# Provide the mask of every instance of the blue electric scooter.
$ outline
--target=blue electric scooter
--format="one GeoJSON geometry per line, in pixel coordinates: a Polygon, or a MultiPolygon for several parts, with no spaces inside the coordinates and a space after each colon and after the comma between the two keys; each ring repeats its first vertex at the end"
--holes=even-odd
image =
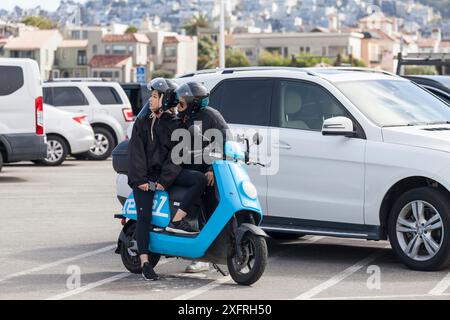
{"type": "MultiPolygon", "coordinates": [[[[215,180],[217,207],[209,217],[204,205],[199,203],[195,209],[198,213],[197,218],[188,222],[201,229],[197,235],[183,235],[170,233],[165,230],[176,211],[185,189],[181,187],[175,186],[166,191],[155,191],[149,249],[151,253],[150,258],[152,265],[156,266],[161,256],[181,258],[213,263],[217,270],[224,274],[217,264],[227,265],[230,275],[235,282],[242,285],[250,285],[258,281],[264,272],[267,261],[267,247],[265,239],[266,235],[264,231],[258,227],[262,220],[263,216],[256,189],[247,174],[245,166],[250,164],[257,165],[249,160],[249,142],[246,138],[247,152],[243,152],[240,144],[234,141],[227,141],[224,148],[224,155],[214,159],[212,164],[215,180]]],[[[141,273],[141,268],[135,238],[135,231],[137,216],[133,192],[124,204],[122,214],[114,216],[121,219],[124,225],[119,238],[116,253],[120,254],[125,268],[133,273],[141,273]]],[[[256,134],[253,140],[255,144],[259,144],[260,137],[256,134]]],[[[218,157],[214,153],[210,157],[218,157]]]]}

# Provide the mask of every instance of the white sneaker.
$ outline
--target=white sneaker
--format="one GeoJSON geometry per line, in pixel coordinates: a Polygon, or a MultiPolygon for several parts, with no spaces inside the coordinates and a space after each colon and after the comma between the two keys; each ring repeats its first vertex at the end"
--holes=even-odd
{"type": "Polygon", "coordinates": [[[197,273],[202,272],[209,271],[209,263],[205,262],[195,261],[194,260],[191,264],[186,267],[185,272],[188,273],[197,273]]]}

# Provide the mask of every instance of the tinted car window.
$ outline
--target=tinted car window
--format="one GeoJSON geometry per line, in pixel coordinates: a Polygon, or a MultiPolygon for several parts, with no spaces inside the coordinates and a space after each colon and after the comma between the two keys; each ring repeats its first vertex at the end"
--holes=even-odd
{"type": "Polygon", "coordinates": [[[122,103],[122,101],[119,95],[115,89],[111,87],[100,87],[90,86],[89,88],[93,93],[95,97],[96,97],[100,104],[105,105],[123,104],[122,103]]]}
{"type": "Polygon", "coordinates": [[[224,82],[216,89],[211,97],[210,105],[216,108],[220,111],[227,122],[234,124],[257,125],[264,126],[269,125],[270,117],[270,109],[272,94],[273,81],[269,79],[238,79],[234,80],[228,80],[224,82]]]}
{"type": "Polygon", "coordinates": [[[450,95],[448,95],[442,92],[431,88],[427,88],[427,90],[428,90],[446,102],[450,105],[450,95]]]}
{"type": "Polygon", "coordinates": [[[24,83],[23,71],[21,67],[15,66],[0,66],[0,96],[4,96],[9,95],[20,89],[24,83]]]}
{"type": "Polygon", "coordinates": [[[56,107],[73,106],[83,106],[89,104],[86,98],[80,89],[76,87],[45,87],[44,90],[44,102],[48,104],[52,105],[56,107]]]}
{"type": "Polygon", "coordinates": [[[321,131],[324,120],[329,118],[341,116],[347,116],[346,110],[324,89],[317,85],[305,82],[285,81],[280,81],[279,104],[281,113],[280,127],[316,131],[321,131]]]}

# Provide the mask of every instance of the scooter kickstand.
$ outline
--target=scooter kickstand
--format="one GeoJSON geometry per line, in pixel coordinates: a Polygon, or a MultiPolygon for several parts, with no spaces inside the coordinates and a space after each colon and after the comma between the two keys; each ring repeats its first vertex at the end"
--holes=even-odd
{"type": "Polygon", "coordinates": [[[213,264],[214,269],[221,274],[223,275],[221,276],[227,276],[227,273],[220,268],[217,264],[213,264]]]}

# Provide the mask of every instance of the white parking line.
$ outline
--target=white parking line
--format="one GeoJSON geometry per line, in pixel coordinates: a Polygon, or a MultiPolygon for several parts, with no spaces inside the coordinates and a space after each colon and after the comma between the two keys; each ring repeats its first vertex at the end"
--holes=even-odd
{"type": "Polygon", "coordinates": [[[450,286],[450,273],[448,273],[445,278],[440,281],[429,293],[431,295],[442,295],[450,286]]]}
{"type": "MultiPolygon", "coordinates": [[[[426,298],[433,299],[437,296],[433,295],[427,294],[406,294],[402,295],[401,294],[397,295],[390,295],[368,296],[362,296],[340,297],[336,297],[318,298],[314,299],[314,298],[311,300],[358,300],[389,299],[408,299],[408,300],[412,298],[426,298]]],[[[450,294],[441,294],[440,297],[450,297],[450,294]]]]}
{"type": "Polygon", "coordinates": [[[127,272],[125,273],[121,273],[105,279],[95,282],[89,284],[73,290],[45,299],[46,300],[61,300],[87,291],[105,284],[113,282],[122,279],[131,275],[131,273],[127,272]]]}
{"type": "MultiPolygon", "coordinates": [[[[98,287],[127,277],[133,274],[129,272],[124,272],[126,273],[120,273],[102,280],[97,281],[78,288],[76,289],[71,290],[61,294],[56,295],[46,299],[44,300],[60,300],[77,295],[98,287]]],[[[167,263],[171,260],[165,259],[167,260],[160,261],[157,266],[162,265],[167,263]]]]}
{"type": "Polygon", "coordinates": [[[81,254],[73,257],[60,260],[33,268],[8,275],[0,279],[0,283],[1,282],[14,278],[26,275],[44,270],[50,268],[71,262],[77,260],[89,257],[109,251],[115,249],[117,245],[110,245],[99,249],[81,254]]]}
{"type": "Polygon", "coordinates": [[[363,259],[326,281],[317,286],[298,296],[293,300],[304,300],[311,299],[315,296],[339,283],[347,278],[357,272],[364,267],[368,265],[383,255],[385,253],[382,251],[372,254],[364,259],[363,259]]]}
{"type": "MultiPolygon", "coordinates": [[[[224,276],[226,277],[221,278],[201,287],[182,295],[176,297],[171,300],[188,300],[198,296],[211,290],[221,285],[231,281],[233,279],[229,276],[224,276]]],[[[303,242],[301,243],[307,244],[311,244],[316,242],[324,238],[323,236],[315,236],[308,239],[308,242],[303,242]]],[[[286,249],[279,252],[268,260],[269,263],[271,260],[287,251],[292,249],[292,247],[286,249]]]]}

